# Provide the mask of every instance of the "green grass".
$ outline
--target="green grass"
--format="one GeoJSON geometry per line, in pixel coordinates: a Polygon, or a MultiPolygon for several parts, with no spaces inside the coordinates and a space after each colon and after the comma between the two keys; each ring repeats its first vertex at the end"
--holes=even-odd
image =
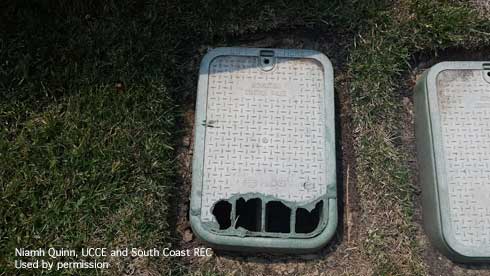
{"type": "Polygon", "coordinates": [[[8,117],[10,122],[4,125],[0,137],[0,176],[1,198],[0,206],[2,222],[1,240],[3,257],[10,255],[15,247],[43,248],[56,247],[82,248],[86,246],[101,247],[143,247],[164,246],[170,239],[169,219],[171,212],[167,203],[172,192],[174,171],[172,140],[174,127],[173,104],[165,87],[158,84],[149,83],[143,86],[131,86],[121,93],[108,86],[98,86],[81,90],[73,96],[69,96],[45,106],[41,112],[29,112],[14,106],[5,107],[1,114],[2,118],[8,117]],[[14,120],[19,117],[26,118],[22,121],[14,120]]]}
{"type": "MultiPolygon", "coordinates": [[[[366,238],[361,249],[378,276],[426,274],[412,221],[414,191],[411,185],[406,153],[400,142],[402,106],[399,91],[403,77],[410,69],[408,61],[413,54],[437,52],[452,47],[474,48],[490,45],[490,25],[461,1],[327,1],[323,0],[295,1],[240,1],[232,5],[227,1],[93,1],[73,2],[38,0],[34,1],[6,1],[0,7],[0,276],[15,273],[10,264],[15,246],[38,247],[133,246],[148,247],[174,245],[172,196],[175,191],[176,177],[175,147],[180,136],[180,106],[192,99],[195,91],[198,61],[207,46],[227,45],[255,34],[269,32],[288,32],[298,29],[315,29],[328,35],[333,32],[350,34],[354,42],[346,65],[352,109],[351,117],[356,161],[356,180],[363,219],[370,225],[361,232],[366,238]],[[389,210],[394,211],[377,225],[371,215],[389,210]],[[122,83],[125,88],[115,88],[116,83],[122,83]]],[[[150,259],[138,268],[157,273],[185,273],[187,268],[176,260],[150,259]]],[[[108,274],[118,274],[134,265],[131,260],[121,259],[108,274]]],[[[95,274],[95,271],[77,271],[81,274],[95,274]]]]}
{"type": "MultiPolygon", "coordinates": [[[[178,93],[170,84],[176,76],[166,76],[173,71],[177,39],[158,27],[174,24],[171,20],[152,24],[149,15],[153,7],[138,12],[135,4],[87,2],[80,6],[51,1],[24,2],[20,1],[3,10],[9,16],[2,16],[4,30],[0,39],[0,216],[1,220],[0,237],[0,273],[13,274],[12,264],[14,248],[62,247],[69,248],[96,247],[165,247],[174,241],[171,217],[174,213],[169,203],[175,187],[175,161],[176,105],[172,93],[178,93]],[[116,89],[115,83],[124,83],[124,89],[116,89]],[[130,17],[132,9],[136,17],[130,17]],[[161,31],[158,36],[152,34],[161,31]]],[[[141,268],[162,273],[175,267],[166,260],[154,260],[141,268]]],[[[113,261],[113,269],[105,274],[119,274],[133,265],[131,260],[113,261]]],[[[71,273],[95,274],[95,271],[85,270],[71,273]]]]}

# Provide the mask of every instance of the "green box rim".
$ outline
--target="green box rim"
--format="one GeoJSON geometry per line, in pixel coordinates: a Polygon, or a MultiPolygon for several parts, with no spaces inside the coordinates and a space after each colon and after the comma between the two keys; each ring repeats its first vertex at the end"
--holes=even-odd
{"type": "Polygon", "coordinates": [[[323,216],[327,221],[324,229],[315,236],[310,238],[286,238],[256,237],[248,236],[244,237],[220,235],[210,231],[202,224],[200,217],[202,182],[203,176],[202,172],[204,153],[204,143],[205,127],[199,123],[206,119],[206,108],[209,66],[215,57],[228,55],[239,56],[259,56],[262,50],[274,51],[274,57],[309,58],[317,60],[323,67],[325,83],[325,113],[327,125],[326,129],[328,137],[334,137],[327,140],[327,146],[331,152],[335,152],[335,119],[333,77],[333,68],[329,59],[323,54],[317,51],[311,50],[256,48],[223,47],[210,50],[204,57],[200,67],[196,105],[195,119],[194,150],[192,170],[192,185],[190,207],[190,218],[191,226],[196,236],[206,243],[214,247],[225,250],[258,251],[293,253],[306,253],[315,251],[325,246],[335,234],[337,228],[338,216],[336,190],[336,158],[329,158],[327,166],[333,170],[329,177],[326,197],[328,201],[324,203],[328,206],[328,213],[323,216]]]}
{"type": "Polygon", "coordinates": [[[478,248],[465,246],[456,240],[450,221],[448,196],[448,188],[445,184],[446,179],[444,151],[442,143],[441,122],[438,104],[436,83],[438,74],[446,70],[484,70],[484,65],[490,63],[481,61],[440,62],[427,70],[417,83],[414,94],[416,134],[419,169],[419,178],[422,188],[424,225],[431,242],[446,256],[456,262],[490,262],[490,256],[478,256],[478,248]]]}

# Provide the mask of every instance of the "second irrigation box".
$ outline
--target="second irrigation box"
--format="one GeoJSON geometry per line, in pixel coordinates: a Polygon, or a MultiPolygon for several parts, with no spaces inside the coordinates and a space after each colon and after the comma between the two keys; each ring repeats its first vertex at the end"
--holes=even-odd
{"type": "Polygon", "coordinates": [[[298,50],[243,48],[219,48],[209,52],[203,59],[200,70],[195,120],[195,131],[190,219],[194,233],[201,239],[212,246],[229,250],[245,250],[300,253],[312,251],[323,247],[335,233],[337,225],[336,173],[333,74],[332,65],[326,56],[316,51],[298,50]]]}
{"type": "Polygon", "coordinates": [[[415,94],[416,131],[420,176],[423,194],[424,225],[432,241],[445,255],[458,262],[490,261],[490,64],[482,62],[444,62],[431,67],[418,82],[415,94]]]}

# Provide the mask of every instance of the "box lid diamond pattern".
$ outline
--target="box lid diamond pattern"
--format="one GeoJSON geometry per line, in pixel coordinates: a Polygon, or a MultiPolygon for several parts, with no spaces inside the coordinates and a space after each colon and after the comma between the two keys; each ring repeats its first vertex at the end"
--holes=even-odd
{"type": "Polygon", "coordinates": [[[424,218],[426,227],[434,243],[449,257],[457,261],[490,261],[490,84],[485,63],[479,62],[445,62],[434,66],[419,83],[415,96],[416,104],[416,127],[421,179],[424,194],[424,218]]]}
{"type": "Polygon", "coordinates": [[[195,151],[193,166],[193,183],[191,201],[191,220],[193,228],[202,239],[216,246],[231,249],[257,249],[265,251],[286,251],[294,249],[313,250],[324,245],[333,234],[337,224],[336,209],[335,141],[333,86],[333,73],[330,62],[325,56],[315,51],[297,50],[242,48],[219,48],[209,52],[202,62],[196,108],[195,151]],[[240,227],[240,219],[251,214],[240,213],[240,198],[247,202],[256,199],[257,206],[249,210],[257,221],[252,228],[240,227]],[[306,234],[299,225],[304,222],[302,209],[318,215],[317,227],[306,234]],[[280,216],[275,210],[275,202],[282,204],[285,210],[289,209],[283,230],[275,231],[275,220],[267,217],[280,216]],[[216,215],[217,203],[222,201],[229,202],[225,220],[229,221],[226,226],[220,225],[216,215]],[[300,244],[297,239],[310,240],[309,244],[300,244]],[[320,201],[322,209],[314,212],[320,201]]]}

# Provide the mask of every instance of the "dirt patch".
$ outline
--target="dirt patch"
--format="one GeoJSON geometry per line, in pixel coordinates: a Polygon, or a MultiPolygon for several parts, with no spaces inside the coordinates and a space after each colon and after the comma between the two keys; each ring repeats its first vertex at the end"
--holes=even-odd
{"type": "Polygon", "coordinates": [[[470,2],[475,8],[478,12],[479,14],[485,17],[490,17],[490,1],[488,0],[471,0],[470,2]]]}
{"type": "Polygon", "coordinates": [[[481,49],[477,51],[471,51],[459,49],[449,49],[445,51],[437,54],[437,57],[431,57],[427,54],[421,54],[414,56],[413,61],[417,64],[410,73],[408,78],[405,80],[401,94],[404,112],[403,119],[402,140],[404,149],[408,156],[411,172],[410,180],[416,191],[416,197],[414,203],[414,224],[416,227],[416,240],[423,250],[423,257],[430,275],[459,276],[468,275],[477,276],[490,275],[490,266],[486,265],[463,265],[454,263],[441,254],[431,244],[423,229],[422,210],[422,202],[421,187],[418,181],[418,173],[414,127],[413,98],[413,93],[416,82],[421,76],[423,72],[435,64],[442,61],[484,60],[490,56],[490,49],[481,49]]]}
{"type": "MultiPolygon", "coordinates": [[[[186,258],[184,262],[197,270],[205,266],[212,267],[214,271],[234,275],[366,275],[372,274],[369,261],[361,253],[360,249],[362,241],[359,235],[362,224],[359,218],[359,208],[355,182],[354,157],[352,145],[352,130],[350,126],[350,98],[348,94],[345,67],[347,50],[351,44],[350,39],[334,34],[328,35],[319,31],[305,30],[279,34],[261,34],[229,42],[227,45],[246,47],[293,48],[315,49],[328,55],[334,66],[335,76],[335,89],[337,149],[339,210],[339,225],[336,237],[322,250],[314,254],[297,256],[295,255],[245,254],[217,251],[212,258],[186,258]],[[344,41],[340,46],[337,41],[344,41]]],[[[182,123],[183,132],[181,144],[178,150],[179,156],[181,182],[178,192],[178,205],[176,231],[181,238],[179,248],[188,249],[203,246],[192,234],[188,218],[192,162],[194,111],[194,95],[184,104],[185,108],[182,123]]],[[[206,51],[204,46],[194,59],[199,61],[206,51]]],[[[194,75],[198,72],[198,62],[193,61],[194,75]]],[[[197,81],[193,80],[196,86],[197,81]]]]}

